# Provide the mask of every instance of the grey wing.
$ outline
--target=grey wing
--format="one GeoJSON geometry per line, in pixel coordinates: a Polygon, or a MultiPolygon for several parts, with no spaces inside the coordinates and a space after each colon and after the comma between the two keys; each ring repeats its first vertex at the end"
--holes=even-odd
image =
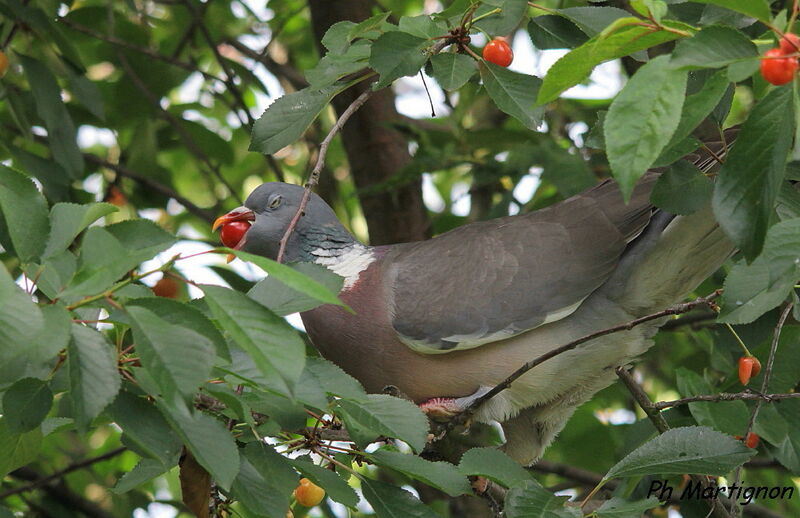
{"type": "Polygon", "coordinates": [[[616,266],[628,242],[641,232],[650,218],[649,192],[657,175],[648,175],[634,193],[630,204],[624,204],[614,183],[607,181],[581,194],[548,208],[533,213],[466,225],[427,241],[399,246],[388,257],[392,324],[401,341],[413,349],[425,353],[442,353],[470,348],[509,337],[565,317],[575,311],[582,301],[607,280],[616,266]]]}

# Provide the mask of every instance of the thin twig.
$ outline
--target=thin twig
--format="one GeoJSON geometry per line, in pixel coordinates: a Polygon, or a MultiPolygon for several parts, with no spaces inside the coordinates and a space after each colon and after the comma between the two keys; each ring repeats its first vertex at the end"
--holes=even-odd
{"type": "MultiPolygon", "coordinates": [[[[787,304],[780,316],[774,330],[773,337],[761,387],[761,393],[765,394],[768,388],[777,349],[782,329],[792,309],[793,304],[787,304]]],[[[748,423],[744,432],[743,437],[747,438],[753,429],[755,421],[764,399],[758,398],[751,413],[748,423]]],[[[735,472],[734,481],[735,485],[739,483],[741,479],[742,466],[738,466],[735,472]]],[[[733,516],[737,516],[740,508],[737,502],[733,509],[733,516]]]]}
{"type": "Polygon", "coordinates": [[[554,349],[523,365],[485,394],[479,397],[474,401],[463,411],[452,419],[447,426],[448,431],[458,424],[464,423],[475,411],[482,404],[507,388],[520,377],[535,367],[554,357],[571,350],[584,343],[599,337],[622,331],[629,330],[641,324],[667,316],[686,313],[699,306],[710,305],[712,300],[721,294],[721,290],[717,290],[708,296],[698,298],[693,301],[676,305],[670,308],[618,325],[591,333],[554,349]]]}
{"type": "Polygon", "coordinates": [[[723,393],[707,395],[701,395],[669,401],[655,402],[654,407],[659,410],[683,405],[696,402],[718,402],[742,400],[769,401],[776,401],[786,399],[793,399],[800,398],[800,393],[765,394],[752,392],[743,392],[739,393],[723,393]]]}
{"type": "Polygon", "coordinates": [[[127,450],[127,447],[121,446],[104,454],[71,464],[65,468],[45,477],[25,485],[8,490],[0,494],[0,501],[12,495],[29,491],[43,486],[72,472],[115,457],[127,450]]]}
{"type": "Polygon", "coordinates": [[[631,374],[623,367],[618,367],[616,370],[617,375],[626,386],[634,397],[639,405],[651,421],[656,429],[661,433],[665,433],[670,428],[663,416],[641,387],[635,380],[631,374]]]}
{"type": "Polygon", "coordinates": [[[305,185],[305,190],[296,213],[290,222],[280,242],[279,251],[277,257],[277,262],[282,262],[285,252],[286,246],[291,235],[303,214],[311,194],[313,187],[318,183],[320,174],[324,166],[328,149],[333,139],[342,128],[347,121],[369,98],[373,92],[369,87],[357,97],[348,107],[337,120],[320,145],[319,152],[316,163],[305,185]]]}

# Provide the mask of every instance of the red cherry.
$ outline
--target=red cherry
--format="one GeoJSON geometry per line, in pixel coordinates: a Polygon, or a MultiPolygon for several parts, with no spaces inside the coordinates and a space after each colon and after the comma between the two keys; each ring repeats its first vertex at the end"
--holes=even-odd
{"type": "Polygon", "coordinates": [[[222,242],[226,247],[233,248],[239,243],[251,226],[247,221],[234,221],[223,226],[221,230],[220,237],[222,242]]]}
{"type": "Polygon", "coordinates": [[[156,296],[170,298],[178,298],[180,287],[177,280],[168,276],[164,276],[153,286],[152,291],[156,296]]]}
{"type": "Polygon", "coordinates": [[[743,386],[748,384],[752,374],[754,363],[754,357],[740,357],[738,364],[738,373],[740,381],[743,386]]]}
{"type": "Polygon", "coordinates": [[[767,51],[761,61],[761,73],[765,80],[774,85],[782,85],[791,82],[798,69],[798,63],[796,58],[791,57],[787,58],[784,53],[780,48],[775,48],[767,51]]]}
{"type": "Polygon", "coordinates": [[[800,52],[800,36],[792,33],[785,33],[780,41],[780,49],[784,55],[796,54],[796,53],[800,52]]]}
{"type": "Polygon", "coordinates": [[[756,448],[759,442],[759,437],[756,433],[752,432],[749,432],[746,437],[745,444],[748,448],[756,448]]]}
{"type": "Polygon", "coordinates": [[[757,357],[753,356],[753,362],[752,375],[753,377],[757,376],[760,372],[762,367],[760,362],[757,357]]]}
{"type": "Polygon", "coordinates": [[[482,53],[485,60],[500,66],[505,67],[509,66],[513,60],[513,51],[505,39],[498,38],[494,39],[485,46],[482,53]]]}

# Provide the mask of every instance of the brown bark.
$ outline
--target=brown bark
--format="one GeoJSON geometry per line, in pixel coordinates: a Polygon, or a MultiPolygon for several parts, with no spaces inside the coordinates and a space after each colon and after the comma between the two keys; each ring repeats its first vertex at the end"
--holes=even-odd
{"type": "MultiPolygon", "coordinates": [[[[394,93],[388,88],[375,93],[360,110],[353,115],[342,130],[342,136],[355,185],[360,192],[359,198],[367,221],[371,244],[375,245],[420,240],[430,236],[430,222],[422,200],[421,179],[417,178],[377,193],[361,192],[373,186],[385,182],[402,170],[411,160],[407,142],[401,134],[390,127],[390,122],[402,119],[396,110],[394,93]]],[[[370,0],[350,0],[344,1],[310,0],[312,22],[318,46],[323,53],[320,42],[322,37],[331,25],[342,20],[361,21],[371,16],[374,3],[370,0]]],[[[333,99],[333,105],[339,116],[369,85],[363,83],[345,91],[333,99]]]]}

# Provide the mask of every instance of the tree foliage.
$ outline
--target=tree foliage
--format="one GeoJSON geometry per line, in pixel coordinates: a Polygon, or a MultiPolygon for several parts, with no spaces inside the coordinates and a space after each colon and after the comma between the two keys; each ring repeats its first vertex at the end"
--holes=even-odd
{"type": "MultiPolygon", "coordinates": [[[[664,505],[676,505],[684,517],[708,515],[707,501],[659,502],[646,496],[651,481],[668,479],[677,486],[684,474],[712,475],[759,486],[791,486],[800,469],[800,400],[792,396],[800,380],[800,303],[790,315],[800,277],[800,176],[797,159],[798,83],[772,87],[758,73],[759,56],[797,21],[791,2],[756,0],[589,2],[578,1],[452,0],[429,13],[430,2],[302,2],[198,1],[0,0],[0,42],[11,66],[0,82],[0,241],[4,268],[0,268],[0,515],[122,517],[158,502],[185,513],[285,518],[290,505],[295,516],[464,516],[472,512],[470,477],[483,476],[501,488],[507,517],[663,516],[664,505]],[[540,465],[524,470],[495,448],[502,441],[494,427],[474,425],[468,439],[447,435],[472,447],[458,460],[432,448],[426,418],[414,404],[387,394],[366,394],[358,382],[318,355],[282,316],[326,304],[337,304],[341,279],[318,267],[287,265],[225,248],[204,275],[220,280],[213,285],[191,278],[202,258],[187,250],[210,250],[218,243],[209,225],[264,180],[302,182],[321,154],[326,157],[318,189],[357,235],[395,225],[422,204],[421,184],[440,201],[421,216],[436,234],[467,222],[546,207],[612,175],[627,195],[649,167],[664,168],[652,201],[665,210],[685,215],[712,203],[714,215],[741,252],[699,289],[700,296],[724,286],[719,313],[694,312],[670,322],[637,368],[651,400],[699,397],[688,404],[661,404],[664,429],[656,430],[621,383],[609,388],[580,408],[540,465]],[[400,148],[389,176],[358,177],[352,135],[318,146],[348,104],[343,98],[364,93],[392,108],[369,131],[388,131],[400,148]],[[712,180],[678,159],[702,146],[700,138],[737,124],[742,128],[712,180]],[[567,95],[607,62],[621,63],[627,80],[619,93],[597,100],[567,95]],[[735,365],[743,350],[759,357],[766,368],[750,382],[758,390],[782,395],[780,404],[740,391],[735,365]],[[484,37],[509,36],[519,52],[511,69],[484,62],[478,48],[484,37]],[[547,487],[558,484],[579,493],[603,486],[612,495],[595,511],[566,504],[547,487]],[[326,490],[328,499],[312,512],[295,503],[291,493],[302,475],[326,490]],[[413,103],[437,102],[430,117],[396,116],[394,104],[407,89],[416,89],[413,103]],[[564,48],[546,75],[525,59],[564,48]],[[174,297],[156,297],[150,288],[161,278],[179,281],[174,297]],[[265,274],[226,266],[221,257],[230,251],[265,274]],[[762,437],[756,452],[733,438],[752,429],[762,437]],[[401,207],[375,206],[388,193],[401,207]],[[529,197],[520,198],[532,180],[539,185],[529,197]],[[353,19],[329,20],[337,8],[353,19]],[[424,90],[412,80],[425,72],[424,90]]],[[[800,499],[755,501],[762,516],[798,516],[800,499]]]]}

